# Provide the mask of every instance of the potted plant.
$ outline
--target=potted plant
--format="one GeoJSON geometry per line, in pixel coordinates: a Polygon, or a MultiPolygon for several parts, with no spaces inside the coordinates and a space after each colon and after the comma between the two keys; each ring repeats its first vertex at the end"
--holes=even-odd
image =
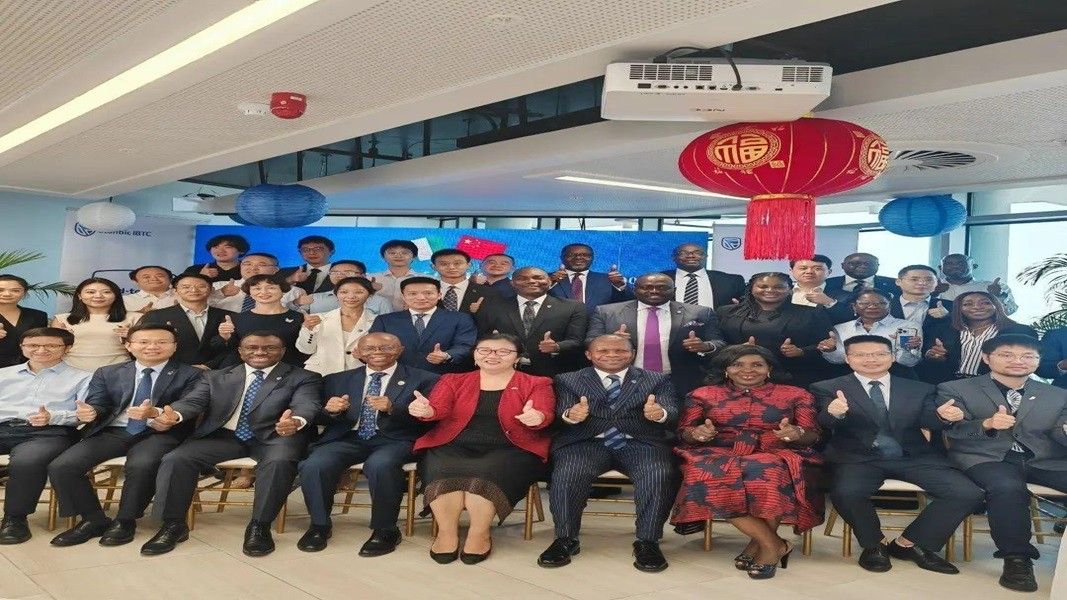
{"type": "Polygon", "coordinates": [[[1017,275],[1016,279],[1025,285],[1036,285],[1043,282],[1046,287],[1045,292],[1046,301],[1051,304],[1057,304],[1061,307],[1045,315],[1031,325],[1043,334],[1049,330],[1062,327],[1067,327],[1067,253],[1058,253],[1028,266],[1017,275]]]}
{"type": "MultiPolygon", "coordinates": [[[[13,266],[41,259],[45,256],[42,252],[21,250],[0,251],[0,272],[6,272],[13,266]]],[[[28,291],[34,292],[41,300],[53,294],[58,295],[73,296],[75,287],[65,282],[42,283],[38,282],[31,284],[28,291]]]]}

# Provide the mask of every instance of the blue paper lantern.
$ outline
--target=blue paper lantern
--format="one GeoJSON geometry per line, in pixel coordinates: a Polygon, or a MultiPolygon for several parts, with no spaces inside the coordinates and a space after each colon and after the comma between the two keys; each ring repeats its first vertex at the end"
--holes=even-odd
{"type": "Polygon", "coordinates": [[[262,184],[247,189],[240,194],[236,201],[237,217],[254,225],[275,228],[288,228],[306,226],[319,220],[327,213],[328,205],[325,196],[316,190],[303,185],[286,185],[262,184]]]}
{"type": "Polygon", "coordinates": [[[938,195],[934,196],[908,197],[894,199],[885,205],[879,212],[879,222],[886,230],[899,235],[911,237],[929,237],[944,234],[957,228],[965,222],[967,215],[966,207],[948,195],[938,195]]]}

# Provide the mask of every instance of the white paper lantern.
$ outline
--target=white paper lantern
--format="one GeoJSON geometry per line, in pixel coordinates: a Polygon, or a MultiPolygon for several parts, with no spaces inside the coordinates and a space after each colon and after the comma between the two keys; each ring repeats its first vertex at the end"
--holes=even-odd
{"type": "Polygon", "coordinates": [[[106,202],[95,202],[81,207],[77,212],[76,216],[77,222],[86,228],[101,232],[111,232],[125,230],[132,226],[137,218],[134,211],[123,205],[106,202]]]}

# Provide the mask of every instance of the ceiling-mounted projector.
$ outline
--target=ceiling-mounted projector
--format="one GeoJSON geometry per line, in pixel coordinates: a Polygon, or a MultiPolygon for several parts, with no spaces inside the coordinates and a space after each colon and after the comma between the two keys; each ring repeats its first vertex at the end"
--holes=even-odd
{"type": "Polygon", "coordinates": [[[786,121],[800,118],[829,96],[832,67],[824,63],[739,59],[735,59],[737,73],[727,60],[703,58],[693,59],[680,58],[667,62],[641,62],[611,63],[607,68],[602,97],[602,117],[606,119],[658,121],[786,121]]]}

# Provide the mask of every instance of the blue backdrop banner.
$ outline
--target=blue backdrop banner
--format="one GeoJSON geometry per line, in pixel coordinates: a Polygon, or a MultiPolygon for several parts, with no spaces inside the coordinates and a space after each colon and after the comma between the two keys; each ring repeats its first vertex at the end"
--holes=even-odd
{"type": "Polygon", "coordinates": [[[559,267],[560,248],[570,243],[587,243],[594,249],[595,260],[591,270],[607,272],[613,264],[631,280],[644,273],[673,268],[672,249],[685,242],[706,246],[706,234],[701,232],[606,232],[571,230],[518,230],[336,227],[312,227],[288,229],[275,229],[246,226],[198,225],[195,231],[195,263],[209,262],[211,258],[203,245],[212,237],[223,234],[237,234],[246,237],[253,251],[267,252],[278,256],[281,266],[295,266],[303,263],[296,246],[298,240],[309,235],[322,235],[334,241],[336,249],[332,259],[354,259],[366,262],[369,272],[383,271],[386,267],[379,254],[380,244],[392,239],[410,240],[420,249],[413,270],[431,274],[429,259],[433,251],[445,248],[459,248],[471,254],[476,264],[489,253],[507,253],[515,258],[516,266],[533,265],[542,267],[550,272],[559,267]]]}

